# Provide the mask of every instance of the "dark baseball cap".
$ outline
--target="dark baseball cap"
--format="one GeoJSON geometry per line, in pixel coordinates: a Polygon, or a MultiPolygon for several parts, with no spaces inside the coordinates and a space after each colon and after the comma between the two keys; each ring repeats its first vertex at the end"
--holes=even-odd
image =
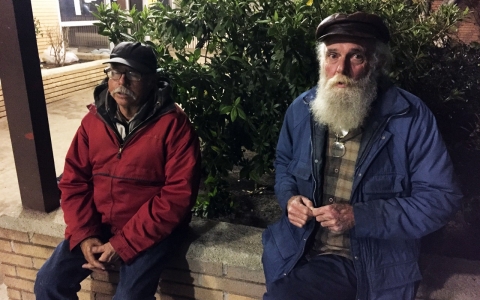
{"type": "Polygon", "coordinates": [[[157,67],[157,60],[155,52],[153,48],[147,45],[137,42],[121,42],[112,49],[109,60],[104,63],[117,63],[129,66],[130,67],[141,73],[148,74],[156,73],[157,67]]]}
{"type": "Polygon", "coordinates": [[[324,19],[317,27],[315,36],[317,40],[321,41],[328,37],[336,35],[360,37],[363,38],[369,38],[376,39],[386,44],[390,39],[390,34],[388,28],[380,17],[376,15],[363,12],[354,12],[356,13],[348,14],[336,13],[324,19]]]}

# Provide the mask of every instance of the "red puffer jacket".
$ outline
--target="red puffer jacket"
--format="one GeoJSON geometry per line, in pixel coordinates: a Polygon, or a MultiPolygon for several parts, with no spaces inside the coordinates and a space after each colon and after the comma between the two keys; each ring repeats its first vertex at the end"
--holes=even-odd
{"type": "MultiPolygon", "coordinates": [[[[90,111],[83,119],[67,154],[63,176],[59,186],[62,193],[61,205],[67,226],[65,236],[70,242],[71,250],[86,238],[100,235],[102,223],[110,225],[113,236],[109,241],[125,263],[130,263],[140,253],[166,237],[180,224],[189,223],[191,210],[197,196],[200,176],[200,158],[199,141],[185,113],[175,104],[162,105],[161,110],[150,116],[147,121],[131,134],[123,142],[118,138],[115,128],[97,110],[99,102],[89,107],[90,111]]],[[[106,100],[106,90],[101,92],[106,100]]]]}

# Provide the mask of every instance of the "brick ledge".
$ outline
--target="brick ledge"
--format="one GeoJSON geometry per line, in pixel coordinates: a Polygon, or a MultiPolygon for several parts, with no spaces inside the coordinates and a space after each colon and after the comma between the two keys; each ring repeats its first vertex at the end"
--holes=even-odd
{"type": "MultiPolygon", "coordinates": [[[[262,248],[260,235],[264,229],[197,218],[193,218],[190,233],[186,240],[185,247],[178,252],[187,254],[165,271],[156,299],[230,299],[239,299],[246,300],[259,299],[265,290],[261,259],[262,248]]],[[[48,257],[48,251],[44,251],[37,245],[56,246],[54,242],[62,239],[64,230],[63,215],[60,210],[47,214],[24,209],[17,217],[4,215],[0,217],[0,240],[11,240],[7,244],[3,241],[4,252],[21,263],[15,267],[13,261],[3,261],[7,268],[5,273],[6,283],[11,289],[10,295],[22,294],[31,295],[29,290],[15,285],[19,283],[32,285],[35,277],[20,275],[20,271],[34,272],[40,266],[40,262],[48,257]],[[26,256],[33,256],[33,265],[29,266],[30,262],[22,260],[26,256]],[[9,237],[8,231],[23,234],[23,236],[9,237]],[[25,247],[29,243],[33,243],[33,251],[25,247]],[[2,236],[2,231],[7,230],[7,236],[2,236]],[[9,243],[13,249],[8,251],[9,243]]],[[[421,283],[417,299],[433,299],[442,300],[459,299],[466,300],[480,299],[480,262],[454,258],[422,255],[424,279],[421,283]]],[[[119,276],[114,274],[105,278],[95,276],[83,283],[80,299],[103,299],[113,292],[119,276]]]]}
{"type": "MultiPolygon", "coordinates": [[[[190,225],[191,231],[189,238],[190,245],[186,254],[188,258],[192,258],[206,262],[216,262],[234,266],[239,266],[254,270],[263,270],[261,266],[261,256],[262,250],[261,237],[262,229],[258,228],[203,219],[194,217],[190,225]]],[[[6,215],[0,216],[0,228],[31,233],[35,233],[60,238],[64,237],[65,226],[63,223],[63,214],[61,210],[57,210],[48,214],[26,209],[24,209],[18,217],[13,217],[6,215]]]]}

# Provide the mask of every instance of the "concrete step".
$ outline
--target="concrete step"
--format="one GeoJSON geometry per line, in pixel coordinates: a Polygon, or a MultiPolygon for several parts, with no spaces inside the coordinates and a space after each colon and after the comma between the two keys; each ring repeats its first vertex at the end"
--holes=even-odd
{"type": "Polygon", "coordinates": [[[423,279],[418,291],[416,300],[480,300],[480,261],[473,261],[457,258],[452,258],[435,255],[423,255],[421,258],[421,267],[423,271],[423,279]]]}

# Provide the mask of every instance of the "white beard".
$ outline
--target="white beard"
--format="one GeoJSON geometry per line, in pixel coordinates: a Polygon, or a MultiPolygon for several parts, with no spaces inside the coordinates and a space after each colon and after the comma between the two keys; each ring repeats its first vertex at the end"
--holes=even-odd
{"type": "Polygon", "coordinates": [[[320,72],[320,77],[316,97],[312,102],[310,108],[314,119],[317,123],[326,125],[335,132],[341,132],[341,130],[349,130],[357,128],[361,126],[369,113],[371,104],[375,99],[377,95],[377,81],[374,72],[370,71],[365,77],[357,81],[355,81],[343,75],[339,74],[328,80],[324,72],[320,72]],[[345,83],[347,87],[341,88],[335,87],[335,84],[341,81],[345,83]]]}

